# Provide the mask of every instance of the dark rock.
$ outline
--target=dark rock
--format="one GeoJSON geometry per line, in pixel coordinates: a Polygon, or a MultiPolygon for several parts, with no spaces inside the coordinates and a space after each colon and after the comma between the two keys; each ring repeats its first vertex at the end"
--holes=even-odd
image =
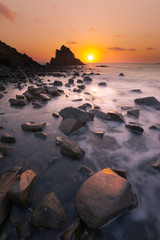
{"type": "Polygon", "coordinates": [[[79,72],[75,72],[74,71],[73,76],[76,77],[80,76],[79,72]]]}
{"type": "Polygon", "coordinates": [[[137,118],[135,119],[139,118],[140,112],[138,109],[132,109],[127,111],[127,115],[128,117],[137,118]]]}
{"type": "Polygon", "coordinates": [[[3,133],[1,137],[1,142],[10,143],[15,143],[16,141],[15,137],[12,135],[7,133],[3,133]]]}
{"type": "Polygon", "coordinates": [[[68,83],[66,83],[65,86],[66,87],[70,88],[72,86],[68,83]]]}
{"type": "Polygon", "coordinates": [[[46,139],[48,135],[44,132],[35,132],[34,135],[35,137],[43,139],[46,139]]]}
{"type": "Polygon", "coordinates": [[[128,181],[118,175],[108,168],[106,168],[96,173],[85,181],[80,188],[77,194],[76,201],[76,205],[78,214],[86,225],[90,228],[99,228],[110,220],[116,217],[125,211],[133,208],[137,206],[137,202],[132,191],[131,186],[128,181]]]}
{"type": "Polygon", "coordinates": [[[60,235],[60,240],[82,240],[82,236],[85,231],[85,228],[83,223],[79,217],[78,219],[77,219],[60,235]]]}
{"type": "Polygon", "coordinates": [[[112,169],[114,168],[110,169],[121,177],[125,179],[127,179],[127,171],[122,169],[112,169]]]}
{"type": "Polygon", "coordinates": [[[36,227],[47,227],[52,228],[58,230],[62,229],[66,220],[65,214],[59,201],[56,196],[54,192],[52,192],[45,196],[44,198],[38,205],[35,209],[32,216],[32,224],[36,227]]]}
{"type": "Polygon", "coordinates": [[[22,223],[17,226],[16,229],[20,238],[23,239],[25,239],[31,236],[29,225],[27,221],[26,221],[22,223]]]}
{"type": "Polygon", "coordinates": [[[98,65],[95,67],[109,67],[106,65],[98,65]]]}
{"type": "Polygon", "coordinates": [[[132,131],[136,133],[142,134],[144,130],[142,127],[137,124],[127,124],[129,125],[125,125],[125,127],[132,131]]]}
{"type": "Polygon", "coordinates": [[[60,94],[64,94],[64,90],[60,89],[59,89],[56,91],[60,94]]]}
{"type": "Polygon", "coordinates": [[[27,122],[23,124],[22,123],[21,127],[23,131],[42,131],[46,124],[46,122],[35,123],[33,122],[27,122]]]}
{"type": "Polygon", "coordinates": [[[78,107],[79,109],[86,110],[88,108],[92,108],[92,105],[90,103],[86,103],[78,107]]]}
{"type": "Polygon", "coordinates": [[[51,59],[50,64],[50,65],[54,67],[54,66],[58,66],[73,65],[84,65],[79,59],[75,58],[74,54],[71,51],[71,50],[63,45],[60,50],[56,50],[56,57],[51,59]]]}
{"type": "Polygon", "coordinates": [[[25,96],[23,95],[16,95],[16,99],[25,99],[25,96]]]}
{"type": "Polygon", "coordinates": [[[21,106],[19,107],[24,106],[27,104],[27,103],[25,99],[9,99],[10,104],[16,106],[21,106]]]}
{"type": "Polygon", "coordinates": [[[42,92],[39,96],[43,101],[47,101],[51,99],[51,96],[43,93],[42,92]]]}
{"type": "Polygon", "coordinates": [[[5,91],[6,88],[2,85],[0,85],[0,91],[5,91]]]}
{"type": "Polygon", "coordinates": [[[5,144],[0,144],[0,154],[1,152],[3,156],[7,156],[12,154],[14,150],[14,148],[9,146],[3,145],[5,144]]]}
{"type": "Polygon", "coordinates": [[[60,146],[63,140],[63,138],[59,136],[57,138],[56,136],[55,142],[56,146],[60,146]]]}
{"type": "Polygon", "coordinates": [[[81,97],[80,99],[76,99],[72,100],[73,102],[82,101],[83,99],[81,97]]]}
{"type": "Polygon", "coordinates": [[[18,175],[22,169],[21,167],[13,167],[11,168],[5,172],[1,174],[0,175],[0,224],[4,221],[8,214],[10,210],[11,204],[11,202],[8,196],[8,192],[10,188],[12,188],[13,185],[16,180],[18,175]]]}
{"type": "Polygon", "coordinates": [[[36,176],[35,172],[31,170],[26,170],[28,171],[23,172],[20,176],[15,182],[10,190],[9,189],[8,195],[11,200],[21,206],[25,206],[25,208],[28,204],[31,196],[32,189],[36,176]]]}
{"type": "Polygon", "coordinates": [[[75,142],[69,139],[63,139],[61,145],[61,149],[60,147],[61,154],[65,155],[66,156],[71,157],[75,159],[80,159],[84,157],[85,153],[85,151],[75,142]]]}
{"type": "Polygon", "coordinates": [[[3,163],[4,157],[1,152],[0,155],[0,167],[1,167],[3,163]]]}
{"type": "Polygon", "coordinates": [[[119,76],[126,76],[122,73],[120,73],[119,76]]]}
{"type": "Polygon", "coordinates": [[[78,120],[73,118],[65,118],[67,119],[63,119],[59,127],[60,129],[64,134],[68,135],[73,132],[81,128],[82,126],[83,128],[83,124],[78,120]]]}
{"type": "Polygon", "coordinates": [[[73,91],[73,92],[77,92],[80,93],[81,91],[81,89],[74,88],[73,91]]]}
{"type": "Polygon", "coordinates": [[[81,173],[84,177],[88,178],[94,174],[94,172],[89,168],[85,166],[82,166],[80,169],[80,175],[81,173]]]}
{"type": "Polygon", "coordinates": [[[101,108],[98,106],[94,106],[94,110],[99,110],[101,108]]]}
{"type": "Polygon", "coordinates": [[[159,130],[160,132],[160,124],[155,124],[156,125],[152,125],[150,128],[149,126],[149,129],[154,130],[159,130]]]}
{"type": "Polygon", "coordinates": [[[107,114],[110,116],[113,121],[117,121],[120,122],[125,123],[125,120],[122,114],[119,113],[114,111],[109,111],[107,114]]]}
{"type": "Polygon", "coordinates": [[[30,92],[26,91],[27,92],[23,93],[26,98],[26,99],[30,101],[30,100],[34,99],[34,97],[30,92]]]}
{"type": "Polygon", "coordinates": [[[77,87],[82,90],[83,90],[87,87],[84,85],[78,85],[77,87]]]}
{"type": "Polygon", "coordinates": [[[141,93],[143,92],[139,89],[133,89],[129,92],[141,93]]]}
{"type": "Polygon", "coordinates": [[[156,161],[153,162],[151,166],[156,169],[159,169],[160,167],[160,158],[159,156],[156,160],[156,161]]]}
{"type": "Polygon", "coordinates": [[[154,108],[160,107],[160,102],[154,97],[147,97],[143,98],[135,99],[134,101],[136,104],[143,105],[154,108]]]}
{"type": "Polygon", "coordinates": [[[105,133],[104,131],[93,131],[93,135],[94,134],[100,137],[103,137],[105,133]]]}
{"type": "Polygon", "coordinates": [[[107,86],[107,83],[106,82],[102,82],[97,85],[101,86],[107,86]]]}
{"type": "Polygon", "coordinates": [[[59,96],[60,94],[59,92],[58,94],[58,89],[56,87],[52,87],[46,86],[45,87],[46,92],[52,96],[53,97],[59,96]]]}
{"type": "Polygon", "coordinates": [[[34,101],[33,103],[32,101],[33,108],[41,108],[42,107],[42,103],[38,102],[39,101],[34,101]]]}
{"type": "Polygon", "coordinates": [[[55,80],[54,83],[55,86],[62,86],[62,82],[57,80],[55,80]]]}
{"type": "Polygon", "coordinates": [[[85,76],[87,77],[84,77],[83,81],[88,83],[92,82],[92,80],[89,76],[85,76]]]}
{"type": "Polygon", "coordinates": [[[3,98],[4,96],[4,95],[0,93],[0,98],[3,98]]]}
{"type": "Polygon", "coordinates": [[[81,110],[77,108],[69,107],[67,107],[63,109],[59,112],[62,117],[65,118],[73,118],[78,120],[82,123],[87,123],[85,122],[91,121],[91,119],[88,114],[88,113],[81,110]]]}
{"type": "Polygon", "coordinates": [[[52,116],[55,118],[59,118],[60,115],[56,113],[52,113],[52,116]]]}
{"type": "Polygon", "coordinates": [[[74,79],[69,79],[68,82],[70,84],[74,84],[74,79]]]}
{"type": "Polygon", "coordinates": [[[78,78],[77,83],[81,83],[79,84],[83,83],[83,80],[79,79],[78,78]]]}
{"type": "Polygon", "coordinates": [[[121,109],[124,110],[124,111],[134,109],[130,106],[122,106],[121,109]]]}
{"type": "Polygon", "coordinates": [[[102,120],[108,120],[106,121],[110,120],[109,121],[113,119],[108,115],[108,114],[103,112],[99,110],[93,110],[92,108],[91,112],[94,113],[95,117],[102,120]]]}

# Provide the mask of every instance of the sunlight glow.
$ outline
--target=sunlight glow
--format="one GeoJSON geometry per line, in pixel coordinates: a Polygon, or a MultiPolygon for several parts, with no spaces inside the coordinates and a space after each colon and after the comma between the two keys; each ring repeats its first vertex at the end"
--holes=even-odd
{"type": "Polygon", "coordinates": [[[89,54],[91,55],[88,55],[88,59],[89,61],[93,61],[94,58],[93,55],[89,54]]]}

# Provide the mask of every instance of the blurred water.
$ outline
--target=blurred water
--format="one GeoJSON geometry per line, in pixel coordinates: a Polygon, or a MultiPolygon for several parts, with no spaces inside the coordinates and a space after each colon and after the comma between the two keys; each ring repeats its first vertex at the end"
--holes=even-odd
{"type": "MultiPolygon", "coordinates": [[[[30,103],[22,109],[10,107],[8,99],[24,92],[25,88],[22,90],[13,89],[13,85],[8,85],[6,90],[9,92],[0,100],[0,112],[5,112],[5,115],[0,115],[0,125],[6,128],[0,131],[0,133],[7,132],[15,135],[17,142],[14,144],[15,150],[12,156],[6,158],[0,172],[10,166],[19,165],[23,166],[23,170],[32,169],[37,173],[37,177],[30,206],[32,208],[49,192],[54,191],[60,200],[64,208],[69,223],[76,218],[75,200],[76,194],[85,177],[81,174],[80,169],[83,165],[90,168],[95,172],[107,167],[110,167],[126,169],[128,173],[128,179],[138,197],[139,203],[138,207],[129,213],[124,214],[101,229],[90,233],[90,239],[117,240],[121,239],[130,240],[138,239],[147,240],[156,240],[160,239],[160,233],[159,229],[160,219],[160,210],[159,206],[160,196],[159,190],[160,172],[150,167],[150,163],[160,155],[160,132],[148,129],[151,125],[160,123],[160,112],[150,108],[137,106],[133,103],[135,98],[150,96],[154,96],[160,101],[160,66],[155,64],[105,64],[109,67],[104,68],[96,67],[96,64],[89,64],[82,69],[87,73],[93,72],[102,74],[90,76],[94,82],[86,85],[86,89],[80,93],[71,92],[76,85],[76,79],[84,79],[81,77],[75,77],[75,86],[73,86],[69,89],[63,86],[61,87],[65,92],[65,94],[48,102],[42,109],[33,109],[30,103]],[[63,108],[69,106],[77,107],[87,102],[94,106],[100,106],[101,110],[105,112],[112,110],[118,111],[124,115],[127,123],[134,122],[141,124],[145,132],[141,135],[136,135],[128,131],[123,124],[103,121],[95,118],[93,122],[89,122],[80,130],[70,136],[70,138],[78,142],[86,152],[84,159],[74,161],[60,155],[59,148],[55,146],[55,136],[66,136],[58,129],[62,118],[56,119],[52,117],[52,112],[58,112],[63,108]],[[33,121],[37,122],[46,121],[47,124],[44,130],[48,135],[46,140],[36,138],[33,133],[21,131],[21,124],[28,121],[33,121]],[[126,112],[120,107],[128,105],[134,108],[140,109],[140,116],[138,120],[127,117],[126,112]],[[93,130],[101,130],[106,132],[102,139],[92,133],[93,130]],[[98,82],[106,82],[108,87],[102,87],[98,86],[98,82]],[[133,89],[141,89],[142,93],[130,92],[133,89]],[[82,98],[82,102],[72,102],[72,100],[82,98]],[[56,162],[50,162],[55,157],[60,159],[56,162]],[[125,74],[124,78],[119,76],[121,72],[125,74]],[[85,94],[86,91],[91,95],[85,94]]],[[[59,233],[53,230],[47,230],[34,235],[33,239],[54,239],[58,238],[59,233]]],[[[48,78],[52,83],[56,78],[51,76],[42,78],[44,82],[48,83],[48,78]]],[[[65,85],[70,77],[66,78],[62,77],[60,79],[65,85]]]]}

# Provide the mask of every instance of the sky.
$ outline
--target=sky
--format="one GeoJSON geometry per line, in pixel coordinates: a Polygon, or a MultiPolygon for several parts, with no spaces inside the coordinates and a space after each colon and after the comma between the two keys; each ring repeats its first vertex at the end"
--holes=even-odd
{"type": "Polygon", "coordinates": [[[123,62],[127,63],[134,62],[160,62],[160,0],[78,0],[0,0],[0,40],[13,47],[22,53],[25,53],[30,56],[35,60],[41,62],[49,62],[51,58],[55,56],[55,50],[64,45],[68,47],[74,52],[75,56],[85,62],[88,62],[88,55],[93,55],[93,62],[109,63],[114,62],[123,62]]]}

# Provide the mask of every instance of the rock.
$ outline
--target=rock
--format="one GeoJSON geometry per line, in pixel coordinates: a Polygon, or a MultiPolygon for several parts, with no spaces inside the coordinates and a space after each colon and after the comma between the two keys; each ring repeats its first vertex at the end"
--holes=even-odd
{"type": "Polygon", "coordinates": [[[57,138],[56,136],[55,142],[56,146],[60,146],[63,140],[63,138],[59,136],[57,138]]]}
{"type": "Polygon", "coordinates": [[[23,239],[25,239],[31,236],[29,225],[27,221],[26,221],[22,223],[17,226],[16,229],[20,238],[23,239]]]}
{"type": "Polygon", "coordinates": [[[88,178],[94,174],[94,172],[89,168],[85,166],[82,166],[80,169],[80,174],[81,174],[86,178],[88,178]]]}
{"type": "Polygon", "coordinates": [[[26,170],[28,171],[23,172],[10,189],[8,193],[9,196],[12,201],[20,205],[21,206],[27,206],[29,202],[32,190],[32,189],[36,176],[35,172],[31,170],[26,170]]]}
{"type": "Polygon", "coordinates": [[[119,76],[126,76],[122,73],[120,73],[119,76]]]}
{"type": "Polygon", "coordinates": [[[62,82],[57,80],[55,80],[54,83],[55,86],[62,86],[62,82]]]}
{"type": "Polygon", "coordinates": [[[129,124],[124,126],[133,132],[137,133],[142,134],[144,130],[142,127],[137,124],[129,124]]]}
{"type": "Polygon", "coordinates": [[[39,102],[37,101],[36,101],[32,102],[33,109],[34,108],[41,108],[42,106],[43,105],[39,102]]]}
{"type": "Polygon", "coordinates": [[[81,89],[75,88],[74,87],[73,92],[76,92],[80,93],[81,91],[81,89]]]}
{"type": "Polygon", "coordinates": [[[117,121],[120,122],[125,123],[125,120],[122,114],[114,111],[109,111],[107,114],[110,116],[113,121],[117,121]]]}
{"type": "Polygon", "coordinates": [[[127,111],[127,116],[130,117],[138,119],[140,114],[140,113],[139,109],[132,109],[127,111]]]}
{"type": "Polygon", "coordinates": [[[98,106],[94,106],[94,110],[99,110],[101,108],[98,106]]]}
{"type": "Polygon", "coordinates": [[[71,100],[74,102],[81,101],[84,99],[80,98],[78,99],[71,100]]]}
{"type": "Polygon", "coordinates": [[[79,109],[86,110],[88,108],[92,108],[92,105],[90,103],[86,103],[78,107],[79,109]]]}
{"type": "Polygon", "coordinates": [[[25,96],[23,95],[16,95],[16,99],[25,99],[25,96]]]}
{"type": "Polygon", "coordinates": [[[81,83],[79,84],[83,83],[83,80],[79,79],[78,78],[77,83],[81,83]]]}
{"type": "Polygon", "coordinates": [[[126,210],[131,209],[137,206],[137,203],[132,190],[131,186],[128,181],[118,175],[108,168],[106,168],[96,173],[85,181],[80,188],[77,194],[76,201],[76,205],[78,214],[81,218],[84,223],[90,228],[99,228],[110,220],[122,213],[126,210]]]}
{"type": "Polygon", "coordinates": [[[60,94],[64,94],[64,90],[60,89],[57,90],[57,91],[60,97],[60,94]]]}
{"type": "Polygon", "coordinates": [[[43,139],[46,139],[48,135],[44,132],[35,132],[34,135],[35,137],[43,139]]]}
{"type": "Polygon", "coordinates": [[[3,133],[1,136],[1,142],[10,143],[15,143],[16,141],[15,137],[12,135],[7,133],[3,133]]]}
{"type": "Polygon", "coordinates": [[[124,110],[124,111],[134,109],[130,106],[129,106],[125,105],[127,106],[122,106],[121,109],[124,110]]]}
{"type": "Polygon", "coordinates": [[[102,120],[108,120],[106,121],[111,120],[113,119],[108,115],[108,114],[103,112],[99,110],[93,110],[92,108],[91,112],[94,113],[95,117],[102,120]]]}
{"type": "Polygon", "coordinates": [[[107,83],[106,82],[102,82],[97,85],[101,86],[107,86],[107,83]]]}
{"type": "Polygon", "coordinates": [[[70,84],[74,84],[74,79],[69,79],[68,82],[70,84]]]}
{"type": "Polygon", "coordinates": [[[83,90],[87,87],[84,85],[78,85],[77,87],[82,90],[83,90]]]}
{"type": "Polygon", "coordinates": [[[50,64],[51,67],[57,66],[74,65],[84,65],[79,59],[75,58],[74,54],[71,51],[71,50],[63,45],[60,50],[56,50],[56,57],[51,59],[50,64]]]}
{"type": "Polygon", "coordinates": [[[43,101],[47,101],[51,99],[51,96],[50,96],[46,94],[41,93],[39,96],[43,101]]]}
{"type": "Polygon", "coordinates": [[[109,67],[106,65],[98,65],[95,67],[109,67]]]}
{"type": "Polygon", "coordinates": [[[76,77],[80,76],[79,72],[75,72],[74,71],[73,76],[76,77]]]}
{"type": "Polygon", "coordinates": [[[133,89],[129,92],[141,93],[143,92],[139,89],[133,89]]]}
{"type": "Polygon", "coordinates": [[[154,130],[159,130],[160,132],[160,124],[155,124],[156,125],[152,125],[150,128],[149,126],[149,129],[154,130]]]}
{"type": "Polygon", "coordinates": [[[10,104],[16,106],[21,106],[19,107],[24,106],[27,104],[27,103],[25,99],[9,99],[10,104]]]}
{"type": "Polygon", "coordinates": [[[3,156],[7,156],[12,154],[14,150],[14,148],[9,146],[3,145],[5,144],[0,144],[0,152],[3,156]]]}
{"type": "Polygon", "coordinates": [[[46,86],[45,87],[46,92],[52,96],[53,97],[60,96],[60,93],[59,93],[57,88],[56,87],[52,87],[46,86]]]}
{"type": "Polygon", "coordinates": [[[83,223],[80,218],[79,218],[75,220],[72,225],[69,226],[60,236],[60,240],[81,240],[82,238],[83,233],[85,232],[85,228],[83,223]]]}
{"type": "Polygon", "coordinates": [[[23,124],[22,123],[21,127],[23,131],[42,131],[44,128],[46,124],[46,122],[35,123],[33,122],[27,122],[23,124]]]}
{"type": "Polygon", "coordinates": [[[87,77],[84,77],[83,81],[88,83],[92,82],[92,78],[89,77],[89,76],[85,76],[87,77]]]}
{"type": "Polygon", "coordinates": [[[154,97],[147,97],[143,98],[135,99],[134,101],[136,104],[143,105],[154,108],[160,107],[160,102],[154,97]]]}
{"type": "Polygon", "coordinates": [[[4,95],[0,93],[0,98],[3,98],[4,96],[4,95]]]}
{"type": "Polygon", "coordinates": [[[0,85],[0,91],[5,91],[6,88],[2,85],[0,85]]]}
{"type": "Polygon", "coordinates": [[[66,220],[65,214],[59,201],[56,196],[54,192],[52,192],[47,195],[44,198],[38,205],[35,209],[32,215],[32,224],[36,227],[47,227],[52,228],[58,230],[62,229],[66,220]]]}
{"type": "Polygon", "coordinates": [[[52,113],[52,116],[55,118],[59,118],[60,115],[56,113],[52,113]]]}
{"type": "Polygon", "coordinates": [[[26,99],[30,101],[30,100],[34,99],[34,97],[30,92],[26,91],[27,92],[23,93],[26,98],[26,99]]]}
{"type": "Polygon", "coordinates": [[[0,154],[0,168],[2,166],[4,157],[1,152],[0,154]]]}
{"type": "Polygon", "coordinates": [[[103,137],[105,133],[104,131],[93,131],[92,133],[100,137],[103,137]]]}
{"type": "Polygon", "coordinates": [[[121,177],[125,179],[127,179],[127,171],[122,169],[112,169],[114,168],[110,169],[121,177]]]}
{"type": "Polygon", "coordinates": [[[60,147],[61,154],[62,154],[69,157],[76,159],[80,159],[84,157],[85,153],[85,151],[75,142],[69,139],[63,139],[61,145],[61,149],[60,147]]]}
{"type": "Polygon", "coordinates": [[[72,86],[68,83],[66,83],[65,86],[66,87],[70,88],[72,86]]]}
{"type": "Polygon", "coordinates": [[[66,118],[73,118],[78,120],[82,123],[87,123],[85,122],[91,121],[91,119],[88,113],[81,110],[77,108],[71,107],[67,107],[63,109],[59,112],[61,116],[65,119],[66,118]]]}
{"type": "Polygon", "coordinates": [[[160,167],[160,158],[159,156],[156,160],[156,161],[153,162],[151,166],[156,169],[159,169],[160,167]]]}
{"type": "Polygon", "coordinates": [[[65,118],[67,119],[63,119],[59,127],[60,129],[64,134],[68,135],[77,130],[81,128],[82,126],[83,128],[83,125],[79,120],[71,118],[65,118]]]}
{"type": "Polygon", "coordinates": [[[9,190],[12,186],[16,180],[18,175],[20,172],[22,168],[20,167],[13,167],[11,168],[5,172],[0,174],[0,224],[4,221],[8,214],[10,210],[11,204],[11,202],[8,196],[8,192],[9,190]]]}

